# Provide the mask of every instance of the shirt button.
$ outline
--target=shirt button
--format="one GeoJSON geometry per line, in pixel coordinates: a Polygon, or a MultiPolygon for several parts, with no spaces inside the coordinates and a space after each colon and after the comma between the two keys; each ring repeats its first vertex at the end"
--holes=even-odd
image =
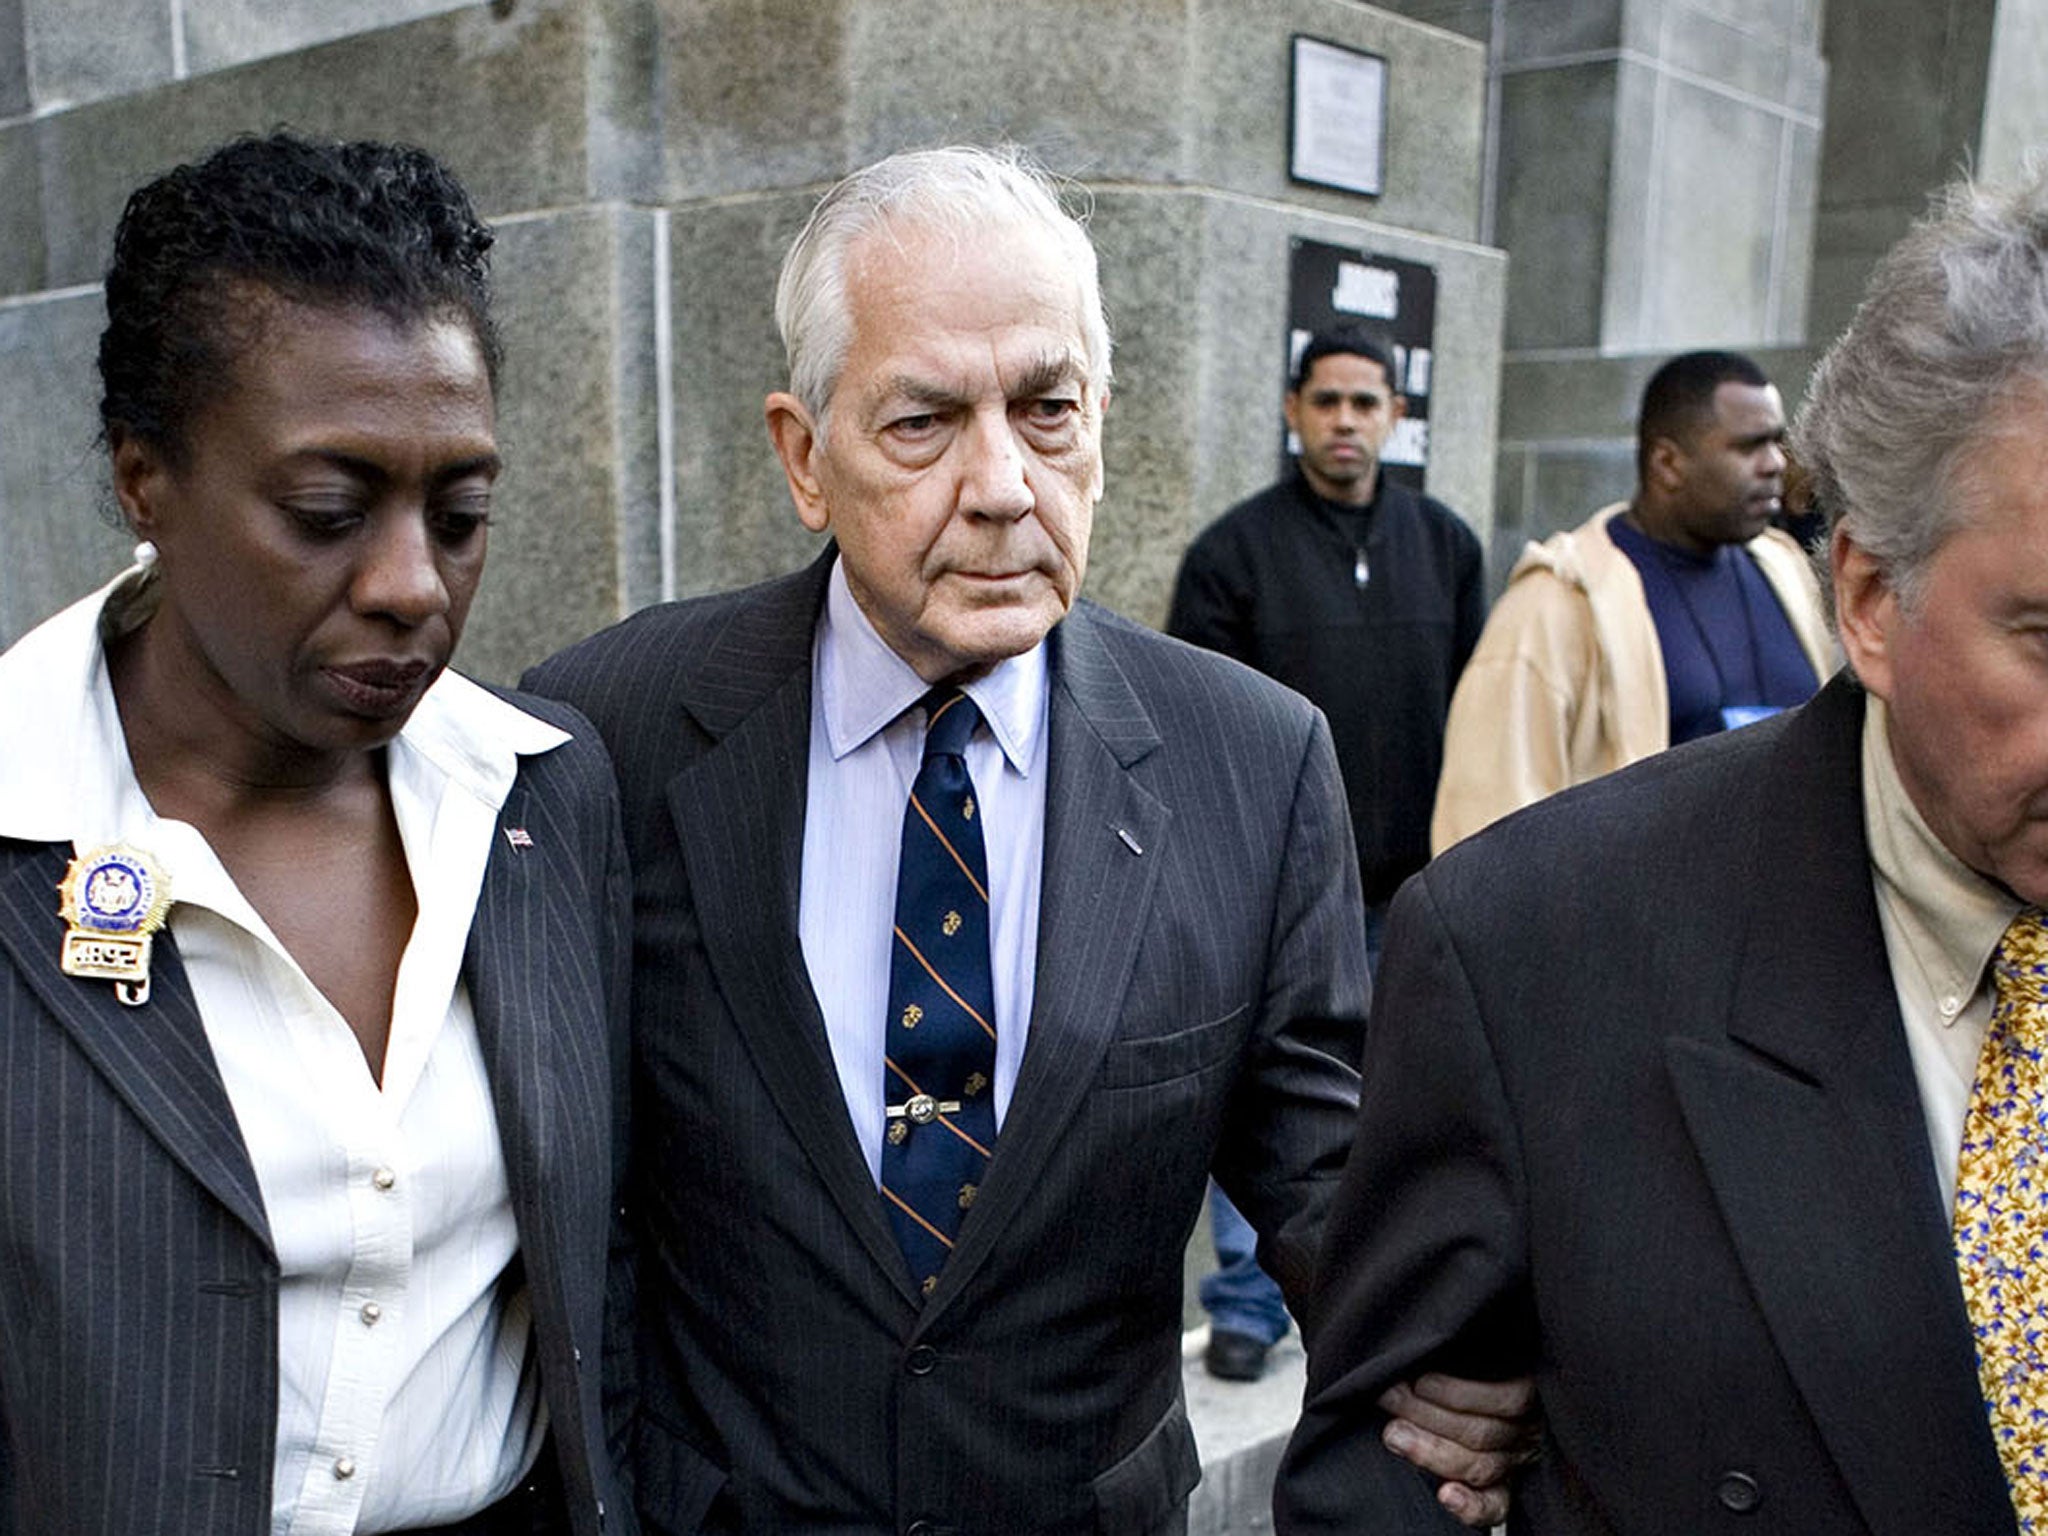
{"type": "Polygon", "coordinates": [[[346,1480],[352,1478],[356,1471],[356,1465],[351,1458],[344,1456],[337,1459],[333,1465],[333,1476],[338,1480],[346,1480]]]}
{"type": "Polygon", "coordinates": [[[376,1190],[389,1192],[395,1185],[396,1181],[396,1173],[388,1167],[380,1167],[371,1174],[371,1180],[376,1190]]]}
{"type": "Polygon", "coordinates": [[[906,1358],[906,1367],[910,1374],[920,1376],[930,1374],[936,1367],[939,1358],[936,1350],[926,1345],[919,1345],[912,1349],[906,1358]]]}
{"type": "Polygon", "coordinates": [[[362,1322],[365,1326],[373,1326],[381,1320],[382,1312],[380,1305],[373,1301],[365,1303],[360,1310],[359,1315],[362,1322]]]}
{"type": "Polygon", "coordinates": [[[1961,1000],[1956,996],[1951,994],[1943,997],[1940,1002],[1940,1011],[1946,1017],[1952,1017],[1961,1010],[1961,1000]]]}

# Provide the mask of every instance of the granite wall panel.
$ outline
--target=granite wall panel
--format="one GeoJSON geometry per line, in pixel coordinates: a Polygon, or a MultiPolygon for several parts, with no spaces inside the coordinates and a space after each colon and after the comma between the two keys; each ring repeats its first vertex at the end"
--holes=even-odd
{"type": "Polygon", "coordinates": [[[1721,93],[1671,78],[1664,83],[1659,141],[1662,152],[1648,183],[1653,199],[1641,254],[1648,279],[1632,330],[1613,326],[1605,339],[1613,346],[1676,349],[1709,345],[1757,346],[1772,341],[1767,321],[1779,224],[1779,179],[1784,137],[1782,116],[1721,93]]]}
{"type": "Polygon", "coordinates": [[[187,71],[196,74],[287,53],[472,5],[475,0],[350,0],[343,6],[331,0],[185,0],[181,8],[187,71]]]}
{"type": "Polygon", "coordinates": [[[45,109],[143,90],[172,78],[175,60],[171,0],[19,0],[25,48],[25,73],[29,105],[45,109]]]}
{"type": "Polygon", "coordinates": [[[658,88],[666,131],[664,195],[669,199],[784,189],[823,181],[898,148],[959,140],[1015,139],[1064,171],[1089,180],[1214,186],[1467,239],[1477,228],[1484,89],[1484,51],[1465,39],[1344,0],[1285,0],[1250,8],[1229,0],[955,0],[940,27],[920,0],[656,0],[666,68],[658,88]],[[1287,181],[1289,36],[1306,32],[1389,58],[1387,191],[1378,201],[1287,181]]]}
{"type": "Polygon", "coordinates": [[[1464,40],[1343,0],[1276,0],[1272,5],[1246,6],[1235,0],[1193,0],[1195,54],[1187,83],[1195,181],[1216,188],[1279,199],[1313,212],[1395,226],[1454,239],[1476,239],[1484,190],[1485,54],[1464,40]],[[1382,56],[1388,61],[1384,192],[1377,198],[1290,182],[1287,176],[1291,58],[1289,36],[1297,32],[1382,56]]]}
{"type": "Polygon", "coordinates": [[[773,289],[783,254],[816,198],[809,191],[709,203],[673,212],[670,225],[670,289],[672,294],[674,586],[684,596],[740,585],[796,568],[821,546],[799,521],[766,431],[762,405],[768,392],[784,387],[786,372],[772,314],[773,289]]]}
{"type": "Polygon", "coordinates": [[[1577,0],[1571,4],[1506,5],[1502,20],[1501,52],[1504,62],[1513,65],[1611,49],[1619,45],[1629,0],[1577,0]]]}
{"type": "Polygon", "coordinates": [[[1925,208],[1928,194],[1989,153],[1996,164],[2002,155],[1997,120],[1986,118],[1993,96],[1993,46],[2005,8],[1990,0],[1838,0],[1826,7],[1823,50],[1829,63],[1808,319],[1811,334],[1824,338],[1846,325],[1874,262],[1925,208]]]}
{"type": "Polygon", "coordinates": [[[73,600],[103,584],[126,566],[133,541],[113,515],[106,456],[97,441],[98,384],[92,363],[105,314],[97,291],[0,305],[0,643],[8,643],[73,600]]]}
{"type": "Polygon", "coordinates": [[[648,542],[655,400],[647,389],[651,303],[650,214],[597,207],[554,212],[503,222],[495,259],[499,315],[507,359],[500,390],[498,432],[506,467],[494,505],[489,566],[460,656],[464,670],[493,681],[510,682],[530,663],[624,615],[628,594],[650,597],[648,542]]]}
{"type": "Polygon", "coordinates": [[[25,120],[0,128],[0,297],[32,294],[49,286],[43,212],[42,181],[33,125],[25,120]]]}
{"type": "Polygon", "coordinates": [[[28,112],[31,104],[22,0],[0,0],[0,120],[28,112]]]}
{"type": "Polygon", "coordinates": [[[288,125],[310,133],[408,140],[436,151],[461,175],[483,209],[494,214],[584,202],[589,180],[585,132],[590,11],[571,0],[528,0],[502,19],[479,6],[39,118],[31,126],[43,184],[48,282],[57,286],[98,280],[115,219],[128,193],[141,182],[237,133],[288,125]]]}
{"type": "MultiPolygon", "coordinates": [[[[1613,63],[1597,62],[1513,75],[1503,81],[1496,241],[1514,253],[1508,272],[1507,344],[1511,350],[1597,345],[1600,340],[1602,304],[1607,282],[1609,200],[1616,146],[1617,71],[1613,63]]],[[[1623,147],[1638,141],[1624,136],[1623,147]]]]}
{"type": "Polygon", "coordinates": [[[2025,174],[2030,156],[2039,156],[2041,146],[2048,141],[2048,6],[2010,3],[1998,7],[1986,94],[1980,150],[1976,160],[1977,173],[1991,182],[2013,182],[2025,174]]]}

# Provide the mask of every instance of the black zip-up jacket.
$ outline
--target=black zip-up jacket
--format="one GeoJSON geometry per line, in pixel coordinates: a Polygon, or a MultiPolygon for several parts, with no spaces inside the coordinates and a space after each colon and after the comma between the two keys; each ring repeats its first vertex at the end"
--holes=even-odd
{"type": "Polygon", "coordinates": [[[1381,477],[1374,501],[1364,508],[1341,508],[1315,495],[1297,469],[1281,482],[1231,508],[1196,539],[1183,558],[1167,628],[1172,635],[1233,657],[1305,695],[1327,714],[1347,791],[1365,899],[1380,904],[1429,857],[1429,829],[1449,700],[1484,621],[1483,561],[1478,539],[1444,504],[1381,477]]]}

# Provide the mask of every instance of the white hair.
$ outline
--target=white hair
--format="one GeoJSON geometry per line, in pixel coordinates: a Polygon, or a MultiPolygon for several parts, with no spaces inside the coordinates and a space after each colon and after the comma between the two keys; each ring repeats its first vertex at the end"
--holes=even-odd
{"type": "Polygon", "coordinates": [[[1016,146],[960,146],[901,152],[848,175],[823,195],[784,258],[775,296],[775,320],[785,348],[790,388],[822,432],[831,397],[852,340],[853,324],[845,290],[848,253],[865,237],[882,228],[939,230],[959,241],[998,238],[1003,228],[1036,227],[1049,231],[1066,253],[1079,291],[1085,357],[1092,389],[1107,389],[1111,372],[1111,339],[1101,300],[1095,252],[1081,220],[1062,206],[1062,186],[1016,146]]]}
{"type": "Polygon", "coordinates": [[[2038,171],[2019,190],[1994,194],[1965,179],[1940,193],[1931,211],[1878,263],[1852,324],[1818,364],[1794,430],[1794,452],[1812,479],[1816,505],[1875,560],[1902,603],[1919,598],[1928,560],[1971,509],[1969,489],[1957,472],[1968,451],[2006,422],[2004,407],[2016,386],[2048,381],[2048,177],[2038,171]]]}

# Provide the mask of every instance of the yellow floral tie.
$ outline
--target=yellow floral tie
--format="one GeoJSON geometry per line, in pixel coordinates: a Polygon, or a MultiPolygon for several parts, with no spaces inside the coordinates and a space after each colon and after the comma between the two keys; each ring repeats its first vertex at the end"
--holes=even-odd
{"type": "Polygon", "coordinates": [[[2027,908],[2012,921],[1993,956],[1995,1004],[1979,1060],[1961,1145],[1954,1222],[1958,1267],[1976,1340],[1980,1379],[1992,1428],[2022,1532],[2048,1531],[2048,1071],[2048,926],[2040,909],[2027,908]]]}

